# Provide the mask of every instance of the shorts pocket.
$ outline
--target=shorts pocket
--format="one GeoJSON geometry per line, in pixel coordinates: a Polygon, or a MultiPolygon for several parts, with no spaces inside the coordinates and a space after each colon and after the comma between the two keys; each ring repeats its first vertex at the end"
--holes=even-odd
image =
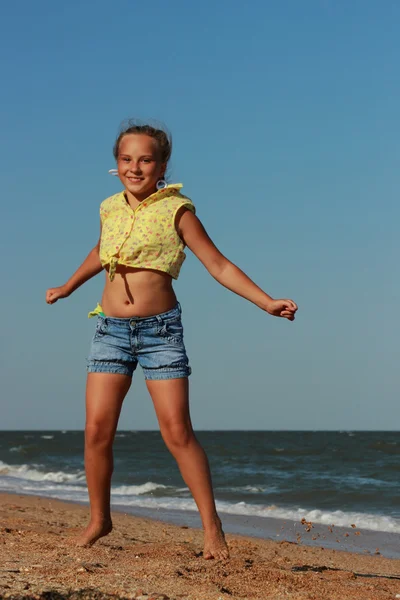
{"type": "Polygon", "coordinates": [[[170,321],[165,321],[159,331],[160,335],[169,341],[176,344],[183,344],[183,327],[180,318],[170,321]]]}
{"type": "Polygon", "coordinates": [[[107,331],[107,324],[104,318],[103,318],[99,316],[97,319],[96,327],[94,335],[95,339],[100,337],[106,333],[107,331]]]}

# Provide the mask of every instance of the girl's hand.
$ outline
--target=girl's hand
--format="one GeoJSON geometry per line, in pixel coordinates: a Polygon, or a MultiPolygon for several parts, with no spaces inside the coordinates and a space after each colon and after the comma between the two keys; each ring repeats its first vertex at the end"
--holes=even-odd
{"type": "Polygon", "coordinates": [[[56,302],[58,299],[68,297],[70,294],[65,285],[60,287],[52,288],[48,289],[46,293],[46,301],[48,304],[52,304],[56,302]]]}
{"type": "Polygon", "coordinates": [[[274,316],[285,318],[291,321],[295,320],[295,314],[298,308],[295,302],[289,299],[279,299],[275,300],[271,300],[271,301],[266,308],[266,311],[270,314],[274,316]]]}

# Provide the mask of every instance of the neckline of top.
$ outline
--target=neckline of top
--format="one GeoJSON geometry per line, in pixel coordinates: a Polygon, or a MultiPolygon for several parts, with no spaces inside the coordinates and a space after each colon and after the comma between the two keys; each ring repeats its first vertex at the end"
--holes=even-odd
{"type": "Polygon", "coordinates": [[[151,194],[147,197],[134,209],[131,207],[125,194],[125,190],[121,191],[118,195],[123,198],[124,204],[128,207],[134,212],[142,207],[146,207],[149,203],[156,199],[164,193],[173,189],[179,190],[183,187],[183,183],[178,183],[174,184],[169,184],[165,187],[151,194]]]}

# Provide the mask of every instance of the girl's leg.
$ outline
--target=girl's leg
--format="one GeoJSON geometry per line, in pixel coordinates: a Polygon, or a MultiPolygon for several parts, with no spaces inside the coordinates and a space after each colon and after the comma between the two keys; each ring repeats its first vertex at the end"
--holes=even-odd
{"type": "Polygon", "coordinates": [[[132,378],[126,375],[109,373],[89,373],[87,378],[86,395],[85,459],[85,466],[90,505],[90,523],[78,539],[77,546],[89,546],[93,544],[101,537],[110,533],[112,526],[110,507],[110,497],[111,479],[113,468],[113,459],[112,446],[123,401],[129,389],[132,378]]]}
{"type": "Polygon", "coordinates": [[[160,380],[147,380],[146,383],[154,404],[162,436],[168,448],[176,460],[183,478],[190,490],[198,507],[202,521],[205,534],[203,558],[227,559],[229,554],[220,520],[217,514],[216,510],[209,466],[206,454],[194,435],[189,412],[188,389],[188,378],[160,380]]]}

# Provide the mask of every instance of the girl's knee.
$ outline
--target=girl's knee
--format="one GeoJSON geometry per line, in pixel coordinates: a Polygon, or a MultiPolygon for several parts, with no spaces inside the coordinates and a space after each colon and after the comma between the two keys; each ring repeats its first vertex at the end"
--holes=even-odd
{"type": "Polygon", "coordinates": [[[161,427],[161,432],[164,440],[166,444],[171,451],[178,450],[186,448],[195,438],[192,428],[190,424],[182,423],[169,423],[161,427]]]}
{"type": "Polygon", "coordinates": [[[104,447],[111,446],[113,442],[114,435],[114,431],[111,431],[107,426],[103,424],[98,422],[92,423],[87,423],[85,429],[85,445],[91,447],[104,447]]]}

